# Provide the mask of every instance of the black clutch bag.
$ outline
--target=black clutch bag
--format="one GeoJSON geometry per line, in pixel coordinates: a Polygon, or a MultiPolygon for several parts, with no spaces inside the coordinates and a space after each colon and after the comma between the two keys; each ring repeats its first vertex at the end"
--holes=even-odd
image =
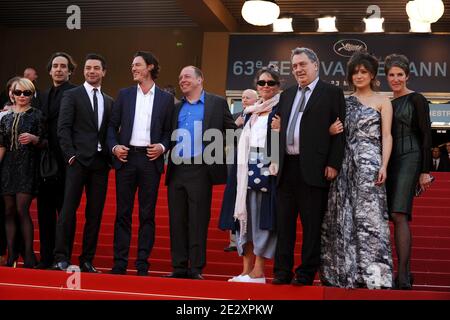
{"type": "MultiPolygon", "coordinates": [[[[420,196],[423,192],[423,190],[420,185],[421,184],[417,183],[415,191],[415,195],[416,197],[420,196]]],[[[435,179],[435,177],[430,174],[430,185],[435,179]]]]}

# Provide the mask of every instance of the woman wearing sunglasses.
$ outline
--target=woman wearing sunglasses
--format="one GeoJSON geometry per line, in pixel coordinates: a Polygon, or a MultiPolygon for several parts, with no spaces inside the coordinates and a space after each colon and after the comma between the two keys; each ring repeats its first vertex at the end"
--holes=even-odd
{"type": "Polygon", "coordinates": [[[280,75],[274,66],[268,66],[258,71],[256,77],[256,87],[260,98],[254,105],[246,107],[244,111],[246,121],[238,144],[237,157],[237,188],[234,217],[240,223],[236,235],[238,254],[243,257],[243,270],[241,274],[228,280],[234,282],[242,282],[265,283],[264,268],[266,259],[273,258],[276,246],[276,235],[274,231],[275,207],[275,177],[269,173],[270,160],[268,156],[273,155],[270,144],[272,132],[270,125],[275,114],[279,100],[280,82],[280,75]]]}
{"type": "Polygon", "coordinates": [[[36,89],[30,80],[22,78],[13,83],[11,89],[13,96],[14,104],[9,112],[0,119],[0,148],[1,176],[0,191],[4,199],[6,220],[5,222],[7,239],[8,253],[7,265],[12,266],[17,255],[14,246],[14,242],[17,227],[15,221],[15,214],[19,215],[24,244],[24,267],[31,268],[36,265],[36,258],[33,249],[33,239],[34,229],[29,210],[33,197],[37,191],[37,181],[39,158],[39,149],[41,144],[43,119],[40,110],[31,107],[31,101],[36,89]]]}

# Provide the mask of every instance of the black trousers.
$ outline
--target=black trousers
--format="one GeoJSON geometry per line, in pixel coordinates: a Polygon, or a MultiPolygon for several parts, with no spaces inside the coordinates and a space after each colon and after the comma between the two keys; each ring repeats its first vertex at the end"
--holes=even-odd
{"type": "Polygon", "coordinates": [[[274,277],[282,279],[291,279],[293,276],[292,270],[294,263],[294,253],[296,237],[296,230],[297,220],[299,213],[302,225],[303,233],[303,237],[301,255],[301,265],[296,268],[295,273],[313,279],[320,265],[320,253],[321,227],[324,215],[327,205],[328,189],[311,186],[305,183],[300,168],[301,157],[285,155],[285,162],[279,186],[277,190],[277,244],[274,265],[274,277]]]}
{"type": "Polygon", "coordinates": [[[205,165],[187,164],[183,165],[174,166],[171,180],[168,185],[169,218],[170,224],[170,234],[172,265],[175,272],[190,272],[194,274],[201,274],[203,269],[206,264],[206,253],[207,235],[210,218],[210,214],[212,193],[212,185],[205,165]]]}
{"type": "Polygon", "coordinates": [[[86,262],[92,262],[96,250],[102,215],[106,196],[108,180],[109,166],[103,155],[97,154],[89,167],[85,167],[76,160],[72,165],[67,167],[66,172],[66,181],[65,186],[64,201],[60,217],[57,222],[56,231],[56,237],[55,258],[56,262],[66,261],[70,261],[73,247],[73,238],[76,228],[76,212],[80,204],[83,190],[85,187],[86,198],[85,221],[83,237],[82,253],[79,258],[80,265],[86,262]]]}
{"type": "MultiPolygon", "coordinates": [[[[39,227],[40,249],[41,262],[50,265],[53,263],[55,246],[56,230],[56,223],[61,212],[64,198],[65,180],[65,173],[55,179],[43,180],[40,185],[37,200],[38,217],[39,227]]],[[[71,243],[73,243],[75,234],[74,232],[71,236],[71,243]]],[[[64,169],[64,165],[59,163],[60,167],[64,169]]]]}
{"type": "Polygon", "coordinates": [[[128,162],[123,164],[121,168],[116,171],[116,193],[117,209],[114,232],[114,269],[125,271],[127,267],[131,237],[132,216],[136,191],[138,190],[139,214],[138,249],[137,255],[136,264],[137,270],[145,271],[149,269],[149,264],[148,260],[155,241],[155,210],[160,180],[160,173],[158,172],[154,162],[149,160],[145,151],[134,151],[130,150],[128,156],[128,162]]]}

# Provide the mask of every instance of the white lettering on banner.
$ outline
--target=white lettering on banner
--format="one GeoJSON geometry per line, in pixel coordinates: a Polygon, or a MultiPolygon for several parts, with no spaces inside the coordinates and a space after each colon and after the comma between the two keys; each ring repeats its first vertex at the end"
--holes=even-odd
{"type": "Polygon", "coordinates": [[[450,111],[446,110],[433,110],[435,111],[430,111],[430,116],[435,117],[450,117],[450,111]]]}
{"type": "MultiPolygon", "coordinates": [[[[438,62],[422,61],[417,63],[413,62],[410,63],[410,73],[415,77],[447,77],[447,73],[448,67],[447,62],[438,62]]],[[[237,76],[243,75],[252,76],[263,66],[262,60],[256,61],[235,61],[233,64],[233,74],[237,76]]],[[[325,76],[346,76],[346,67],[342,61],[320,61],[320,72],[325,76]]],[[[267,64],[272,64],[278,67],[281,75],[284,76],[291,76],[291,62],[288,60],[280,61],[272,60],[267,64]]],[[[380,60],[378,71],[378,76],[385,76],[384,67],[384,62],[380,60]]]]}

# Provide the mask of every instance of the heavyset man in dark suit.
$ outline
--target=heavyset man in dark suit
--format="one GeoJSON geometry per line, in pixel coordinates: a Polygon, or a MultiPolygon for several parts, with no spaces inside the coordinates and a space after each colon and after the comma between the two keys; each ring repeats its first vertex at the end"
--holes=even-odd
{"type": "Polygon", "coordinates": [[[106,73],[106,62],[102,56],[95,54],[87,54],[84,68],[85,84],[65,92],[63,96],[58,124],[58,136],[65,161],[68,165],[66,173],[66,181],[63,208],[56,229],[55,269],[65,270],[70,263],[73,242],[71,237],[76,227],[75,218],[77,209],[79,205],[84,187],[87,201],[85,213],[86,219],[84,228],[82,252],[79,258],[81,271],[88,272],[98,272],[92,264],[95,254],[102,215],[106,196],[110,163],[109,153],[106,146],[106,134],[113,102],[112,98],[101,91],[102,80],[106,73]]]}
{"type": "Polygon", "coordinates": [[[206,248],[207,234],[210,217],[210,212],[213,184],[226,184],[227,170],[224,151],[222,159],[212,164],[206,165],[203,152],[210,142],[205,141],[203,135],[207,130],[214,129],[223,133],[227,129],[236,129],[235,125],[226,100],[221,97],[210,94],[203,90],[203,74],[199,68],[192,66],[184,67],[179,76],[179,84],[184,96],[181,102],[176,105],[172,118],[172,138],[176,136],[176,141],[172,141],[166,179],[168,190],[172,265],[174,271],[167,277],[182,278],[203,279],[202,271],[206,263],[206,248]]]}
{"type": "MultiPolygon", "coordinates": [[[[71,75],[75,69],[75,64],[72,58],[69,54],[62,52],[56,52],[51,56],[47,65],[47,69],[52,79],[53,86],[41,94],[41,110],[45,117],[45,122],[48,134],[48,149],[54,156],[58,166],[58,170],[55,176],[44,179],[41,179],[37,198],[40,244],[40,253],[41,259],[39,264],[34,268],[41,269],[45,269],[52,266],[54,257],[56,225],[57,218],[60,214],[62,207],[64,196],[65,174],[66,166],[57,135],[57,125],[62,97],[65,91],[77,87],[69,81],[71,75]]],[[[74,233],[71,237],[73,242],[74,233]]]]}
{"type": "Polygon", "coordinates": [[[108,148],[114,155],[113,165],[116,170],[116,193],[117,209],[114,236],[114,265],[111,272],[115,274],[125,274],[127,268],[131,234],[132,216],[135,194],[138,188],[139,212],[139,224],[138,247],[136,266],[138,275],[144,276],[148,274],[149,265],[148,260],[155,240],[155,210],[161,173],[164,171],[164,152],[169,149],[171,117],[174,105],[174,100],[172,95],[159,89],[154,82],[159,73],[159,62],[151,53],[139,51],[135,54],[132,66],[133,78],[138,84],[129,88],[121,90],[114,105],[108,132],[108,148]]]}
{"type": "Polygon", "coordinates": [[[335,179],[341,166],[344,150],[344,134],[330,136],[328,127],[339,117],[342,122],[345,118],[345,102],[342,90],[319,79],[319,61],[316,54],[309,48],[295,48],[291,54],[292,70],[298,84],[284,91],[281,95],[279,103],[279,111],[281,118],[280,145],[280,161],[277,185],[278,200],[277,209],[277,235],[278,239],[274,265],[274,275],[273,284],[311,285],[320,264],[320,253],[321,225],[327,205],[328,187],[331,180],[335,179]],[[294,253],[296,234],[296,225],[299,212],[303,230],[302,263],[295,271],[295,277],[293,278],[294,253]]]}

